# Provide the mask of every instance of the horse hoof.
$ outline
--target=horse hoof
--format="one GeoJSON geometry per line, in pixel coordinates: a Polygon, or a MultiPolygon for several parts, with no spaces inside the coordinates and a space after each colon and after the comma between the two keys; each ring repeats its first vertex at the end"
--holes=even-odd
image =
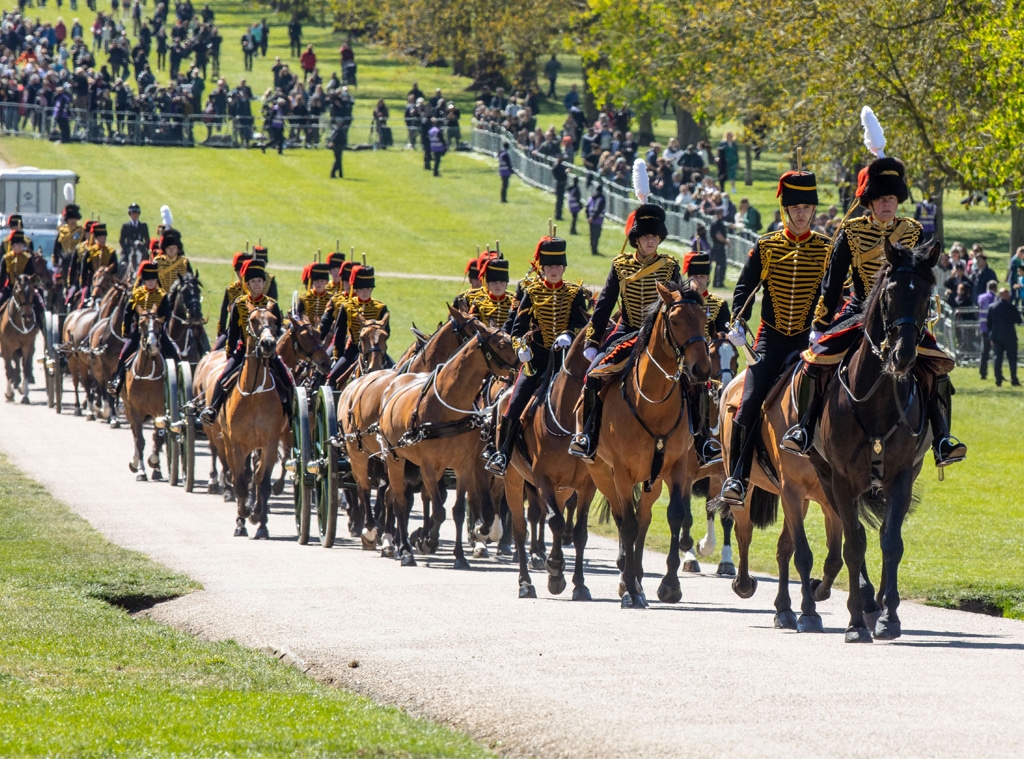
{"type": "Polygon", "coordinates": [[[743,584],[739,578],[735,579],[732,584],[732,588],[737,595],[741,598],[747,599],[751,597],[755,594],[757,587],[757,580],[753,577],[749,577],[749,584],[743,584]]]}
{"type": "Polygon", "coordinates": [[[211,482],[207,485],[206,493],[212,495],[217,495],[222,493],[222,490],[219,484],[211,482]]]}
{"type": "Polygon", "coordinates": [[[675,586],[667,584],[663,579],[659,586],[657,593],[659,600],[664,603],[668,603],[672,604],[677,603],[681,600],[682,596],[681,586],[677,584],[675,586]]]}
{"type": "Polygon", "coordinates": [[[153,468],[157,468],[159,466],[160,460],[158,456],[154,455],[150,455],[147,460],[148,465],[153,468]]]}
{"type": "Polygon", "coordinates": [[[281,495],[284,490],[285,484],[283,480],[273,481],[271,488],[272,495],[281,495]]]}
{"type": "Polygon", "coordinates": [[[701,571],[699,563],[696,559],[688,559],[683,562],[682,567],[682,571],[689,573],[700,573],[701,571]]]}
{"type": "Polygon", "coordinates": [[[774,626],[776,629],[797,630],[798,628],[797,618],[794,612],[790,610],[779,612],[777,612],[774,617],[774,626]]]}
{"type": "Polygon", "coordinates": [[[139,470],[138,466],[132,461],[130,461],[128,465],[131,472],[136,474],[139,470]]]}
{"type": "Polygon", "coordinates": [[[877,621],[873,631],[873,638],[880,640],[894,640],[902,636],[901,625],[900,621],[887,620],[883,618],[877,621]]]}
{"type": "Polygon", "coordinates": [[[78,417],[82,416],[82,411],[80,408],[76,408],[73,415],[78,417]]]}
{"type": "Polygon", "coordinates": [[[30,403],[28,396],[24,396],[21,401],[22,406],[23,405],[29,405],[30,403]]]}
{"type": "Polygon", "coordinates": [[[266,525],[260,525],[255,534],[254,537],[255,540],[269,540],[269,532],[266,525]]]}
{"type": "Polygon", "coordinates": [[[366,534],[360,536],[361,546],[362,550],[367,551],[372,551],[376,549],[376,540],[370,540],[366,534]]]}
{"type": "Polygon", "coordinates": [[[163,475],[159,469],[154,469],[152,473],[151,477],[153,481],[163,481],[163,475]]]}
{"type": "Polygon", "coordinates": [[[625,595],[626,591],[625,583],[620,579],[617,590],[617,595],[621,598],[625,595]]]}
{"type": "Polygon", "coordinates": [[[621,608],[626,609],[645,609],[648,605],[643,595],[644,594],[634,594],[624,593],[621,600],[621,608]]]}
{"type": "Polygon", "coordinates": [[[882,614],[882,610],[880,609],[870,612],[864,612],[863,617],[865,623],[865,627],[870,630],[874,629],[882,614]]]}
{"type": "Polygon", "coordinates": [[[5,395],[5,401],[9,403],[13,403],[15,399],[13,395],[8,395],[10,396],[5,395]]]}
{"type": "Polygon", "coordinates": [[[243,525],[236,527],[234,533],[234,537],[247,537],[248,533],[246,527],[243,525]]]}
{"type": "Polygon", "coordinates": [[[120,420],[112,418],[109,423],[110,429],[118,429],[121,427],[120,420]]]}
{"type": "Polygon", "coordinates": [[[592,601],[592,596],[589,590],[586,586],[579,586],[574,588],[572,599],[574,601],[592,601]]]}
{"type": "Polygon", "coordinates": [[[535,555],[531,555],[529,563],[530,569],[537,571],[541,571],[545,569],[546,565],[546,557],[535,555]]]}
{"type": "Polygon", "coordinates": [[[96,419],[96,414],[92,412],[90,412],[86,417],[87,421],[95,421],[96,419]]]}
{"type": "Polygon", "coordinates": [[[139,472],[136,476],[136,481],[140,482],[144,482],[148,481],[148,478],[145,472],[139,472]]]}
{"type": "Polygon", "coordinates": [[[718,576],[727,576],[736,577],[736,566],[731,562],[721,562],[718,567],[717,572],[718,576]]]}
{"type": "Polygon", "coordinates": [[[401,557],[401,567],[416,567],[416,561],[413,555],[409,553],[404,553],[401,557]]]}
{"type": "Polygon", "coordinates": [[[797,631],[800,633],[823,633],[824,629],[821,617],[817,614],[801,614],[797,623],[797,631]]]}
{"type": "Polygon", "coordinates": [[[250,523],[254,525],[259,523],[260,521],[259,515],[254,507],[250,512],[248,516],[250,523]]]}
{"type": "Polygon", "coordinates": [[[830,598],[831,594],[831,588],[823,584],[821,580],[817,579],[812,579],[810,585],[812,596],[816,602],[821,602],[830,598]]]}
{"type": "Polygon", "coordinates": [[[482,559],[489,558],[489,552],[487,547],[482,544],[477,544],[473,550],[473,555],[475,559],[482,559]]]}
{"type": "Polygon", "coordinates": [[[552,595],[560,595],[565,590],[567,583],[564,575],[558,575],[556,576],[549,576],[548,581],[548,592],[552,595]]]}
{"type": "Polygon", "coordinates": [[[509,557],[514,556],[514,550],[511,544],[507,544],[499,543],[497,547],[496,552],[497,556],[504,556],[509,557]]]}
{"type": "Polygon", "coordinates": [[[845,643],[872,643],[872,638],[871,634],[867,628],[854,628],[846,631],[845,636],[845,643]]]}
{"type": "Polygon", "coordinates": [[[537,596],[535,588],[532,584],[522,583],[519,590],[519,599],[536,599],[537,596]]]}
{"type": "Polygon", "coordinates": [[[227,489],[223,494],[223,498],[224,502],[236,502],[236,497],[233,491],[227,489]]]}
{"type": "Polygon", "coordinates": [[[454,565],[454,569],[459,570],[467,570],[471,569],[471,565],[465,557],[460,556],[455,558],[454,565]]]}

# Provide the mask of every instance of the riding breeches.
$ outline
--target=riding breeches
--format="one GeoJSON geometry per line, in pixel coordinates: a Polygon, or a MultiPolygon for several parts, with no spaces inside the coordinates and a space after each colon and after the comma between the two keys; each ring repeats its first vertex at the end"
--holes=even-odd
{"type": "Polygon", "coordinates": [[[753,349],[762,356],[757,363],[747,365],[743,388],[742,399],[734,420],[735,423],[749,429],[760,415],[763,403],[780,374],[784,365],[791,354],[800,352],[807,347],[809,332],[805,331],[792,336],[786,336],[762,325],[753,349]]]}

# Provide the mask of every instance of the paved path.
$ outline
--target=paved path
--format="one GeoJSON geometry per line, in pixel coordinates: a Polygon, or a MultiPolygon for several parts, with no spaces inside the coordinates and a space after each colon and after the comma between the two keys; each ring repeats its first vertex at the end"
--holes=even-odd
{"type": "MultiPolygon", "coordinates": [[[[845,598],[841,593],[821,607],[827,633],[814,637],[772,629],[774,581],[762,577],[759,592],[746,602],[733,595],[728,580],[705,574],[683,578],[683,601],[674,607],[656,603],[643,612],[618,609],[612,541],[591,539],[588,582],[596,600],[586,605],[547,595],[541,575],[534,573],[540,599],[518,601],[515,571],[507,560],[477,560],[469,573],[451,569],[450,543],[412,569],[360,550],[347,538],[332,550],[296,544],[287,497],[275,501],[269,543],[233,538],[234,506],[206,494],[187,494],[164,483],[136,483],[128,470],[129,434],[45,409],[0,403],[0,450],[117,544],[142,552],[203,582],[205,590],[155,608],[150,616],[205,638],[292,651],[315,676],[463,730],[507,755],[553,757],[797,757],[1019,757],[1024,746],[1021,673],[1024,668],[1024,624],[908,603],[902,607],[905,635],[899,642],[856,646],[844,644],[845,598]]],[[[664,558],[648,555],[648,569],[660,574],[664,558]]],[[[652,597],[657,577],[645,583],[652,597]]]]}

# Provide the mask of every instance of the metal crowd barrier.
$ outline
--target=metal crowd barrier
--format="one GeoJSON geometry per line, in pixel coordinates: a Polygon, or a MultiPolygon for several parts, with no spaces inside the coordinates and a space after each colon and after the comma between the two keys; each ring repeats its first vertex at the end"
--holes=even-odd
{"type": "MultiPolygon", "coordinates": [[[[548,162],[535,160],[520,148],[513,135],[502,129],[485,129],[474,126],[470,145],[474,150],[495,156],[500,152],[502,143],[507,141],[510,147],[509,153],[515,173],[521,180],[533,186],[554,193],[555,183],[548,162]]],[[[575,166],[569,166],[569,171],[589,186],[596,182],[603,184],[606,201],[606,216],[623,223],[638,205],[631,188],[611,182],[597,173],[575,166]]],[[[714,220],[696,211],[688,212],[660,198],[653,197],[649,200],[666,208],[666,225],[671,239],[688,243],[696,235],[698,223],[709,229],[714,220]]],[[[726,256],[728,265],[742,269],[757,234],[734,231],[727,236],[726,256]]]]}
{"type": "MultiPolygon", "coordinates": [[[[942,314],[934,327],[933,332],[939,345],[953,355],[958,365],[976,365],[980,363],[984,342],[979,319],[979,309],[975,307],[952,310],[944,307],[942,314]]],[[[1018,327],[1018,342],[1024,345],[1024,327],[1018,327]]],[[[1024,363],[1024,353],[1018,357],[1018,364],[1024,363]]]]}

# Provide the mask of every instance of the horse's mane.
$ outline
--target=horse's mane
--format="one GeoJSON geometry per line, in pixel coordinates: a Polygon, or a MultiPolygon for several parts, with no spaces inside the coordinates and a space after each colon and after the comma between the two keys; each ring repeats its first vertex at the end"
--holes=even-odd
{"type": "MultiPolygon", "coordinates": [[[[638,335],[632,356],[641,355],[648,345],[654,330],[654,325],[663,302],[659,296],[648,309],[638,335]]],[[[700,292],[692,288],[688,280],[684,283],[678,283],[670,282],[664,283],[664,287],[672,293],[678,293],[685,299],[694,299],[698,305],[704,306],[704,299],[700,292]]]]}

